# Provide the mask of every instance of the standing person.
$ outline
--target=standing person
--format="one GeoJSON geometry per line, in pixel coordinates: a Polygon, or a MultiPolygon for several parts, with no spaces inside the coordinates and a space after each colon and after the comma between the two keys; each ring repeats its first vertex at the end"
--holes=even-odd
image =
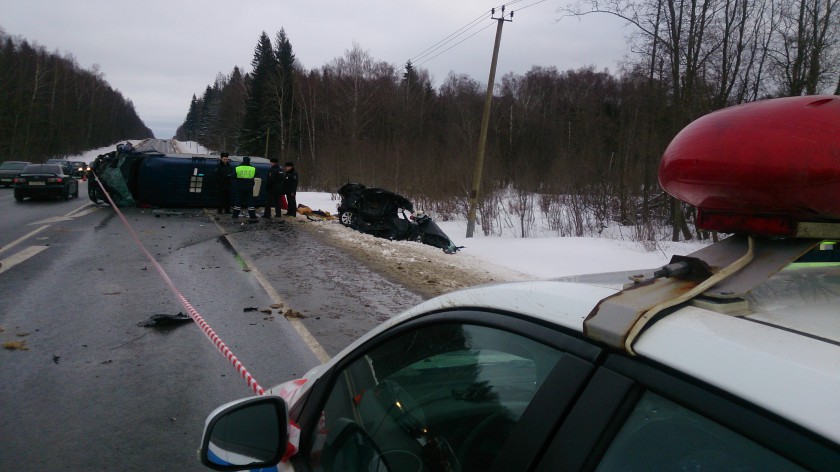
{"type": "Polygon", "coordinates": [[[282,186],[282,193],[286,196],[288,208],[286,216],[292,217],[296,217],[296,208],[297,206],[295,197],[298,185],[298,174],[295,169],[293,162],[289,161],[284,164],[285,173],[282,186]]]}
{"type": "Polygon", "coordinates": [[[222,152],[216,170],[216,174],[218,193],[218,214],[231,214],[231,189],[234,173],[233,168],[230,164],[229,155],[227,152],[222,152]]]}
{"type": "Polygon", "coordinates": [[[234,184],[234,202],[232,218],[236,219],[238,218],[243,206],[246,206],[250,220],[257,220],[255,210],[253,192],[256,169],[250,165],[250,157],[243,157],[242,164],[234,168],[236,177],[234,184]]]}
{"type": "Polygon", "coordinates": [[[279,166],[278,159],[270,158],[271,165],[266,182],[267,194],[267,199],[263,214],[263,218],[271,218],[271,208],[275,207],[275,216],[281,217],[281,197],[282,199],[281,187],[284,177],[284,170],[279,166]]]}

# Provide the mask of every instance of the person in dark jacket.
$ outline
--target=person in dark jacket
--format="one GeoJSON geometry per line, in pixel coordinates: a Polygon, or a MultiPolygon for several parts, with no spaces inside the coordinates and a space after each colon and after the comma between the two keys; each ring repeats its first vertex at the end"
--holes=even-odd
{"type": "Polygon", "coordinates": [[[281,185],[284,178],[284,171],[280,166],[276,158],[270,159],[271,164],[266,181],[267,199],[263,214],[263,218],[271,218],[271,208],[275,207],[275,216],[280,217],[282,209],[282,200],[281,185]]]}
{"type": "Polygon", "coordinates": [[[218,214],[231,214],[231,187],[234,174],[233,168],[230,163],[228,152],[222,152],[216,170],[216,174],[218,194],[218,214]]]}
{"type": "Polygon", "coordinates": [[[250,165],[250,157],[243,157],[242,164],[234,168],[236,176],[233,187],[234,193],[234,202],[232,218],[234,219],[238,218],[243,207],[247,208],[250,220],[256,220],[257,218],[255,211],[253,191],[255,182],[254,181],[256,174],[256,168],[250,165]]]}
{"type": "Polygon", "coordinates": [[[287,207],[288,207],[286,216],[292,217],[296,217],[296,208],[297,206],[295,197],[298,185],[298,174],[295,169],[293,162],[286,162],[284,165],[285,173],[281,187],[281,191],[285,196],[287,200],[287,207]]]}

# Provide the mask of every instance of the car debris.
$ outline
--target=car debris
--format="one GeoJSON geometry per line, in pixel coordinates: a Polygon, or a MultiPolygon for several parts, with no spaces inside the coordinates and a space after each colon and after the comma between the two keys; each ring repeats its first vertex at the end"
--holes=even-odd
{"type": "Polygon", "coordinates": [[[415,211],[413,205],[406,197],[381,188],[370,188],[358,183],[347,183],[337,190],[342,199],[337,208],[341,224],[361,232],[385,239],[414,241],[440,248],[447,254],[453,254],[463,247],[454,244],[451,240],[429,216],[422,211],[415,211]]]}
{"type": "Polygon", "coordinates": [[[151,316],[146,320],[138,323],[138,326],[143,327],[156,327],[177,325],[186,322],[192,321],[192,318],[180,312],[176,315],[166,314],[156,314],[151,316]]]}

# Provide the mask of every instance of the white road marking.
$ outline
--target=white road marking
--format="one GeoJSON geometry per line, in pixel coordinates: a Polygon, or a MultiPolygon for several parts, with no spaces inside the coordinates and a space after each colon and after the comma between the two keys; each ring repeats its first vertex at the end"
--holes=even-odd
{"type": "MultiPolygon", "coordinates": [[[[43,224],[45,225],[38,228],[10,243],[0,248],[0,254],[49,227],[49,223],[57,221],[66,221],[76,217],[81,217],[99,210],[100,207],[93,207],[93,203],[88,203],[78,208],[73,210],[64,216],[61,216],[47,219],[40,222],[32,223],[27,225],[39,224],[43,224]]],[[[49,238],[41,238],[45,240],[49,238]]]]}
{"type": "Polygon", "coordinates": [[[43,226],[36,229],[1,248],[0,249],[0,253],[1,253],[15,246],[24,240],[33,236],[43,230],[49,226],[43,226]]]}
{"type": "MultiPolygon", "coordinates": [[[[228,241],[242,260],[248,267],[274,303],[288,305],[276,291],[273,287],[261,273],[247,256],[238,249],[231,234],[227,233],[212,216],[210,213],[205,210],[209,218],[216,226],[219,231],[228,241]]],[[[322,363],[329,361],[331,357],[299,319],[295,318],[288,318],[284,316],[283,318],[287,320],[298,333],[304,342],[322,363]]]]}
{"type": "Polygon", "coordinates": [[[49,248],[49,246],[28,246],[28,247],[17,253],[5,259],[0,260],[0,274],[10,269],[16,265],[32,257],[49,248]]]}
{"type": "Polygon", "coordinates": [[[27,224],[30,225],[49,225],[53,223],[64,221],[70,221],[74,218],[66,216],[56,216],[27,224]]]}
{"type": "Polygon", "coordinates": [[[58,222],[65,221],[71,221],[72,219],[81,217],[97,211],[103,207],[95,207],[92,203],[88,203],[62,216],[57,216],[34,222],[28,225],[34,225],[43,224],[47,225],[58,222]]]}

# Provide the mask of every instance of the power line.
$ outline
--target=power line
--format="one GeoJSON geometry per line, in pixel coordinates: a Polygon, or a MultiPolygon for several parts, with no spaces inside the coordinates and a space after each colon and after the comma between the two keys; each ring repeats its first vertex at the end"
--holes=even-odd
{"type": "MultiPolygon", "coordinates": [[[[441,40],[409,59],[413,65],[418,66],[428,63],[443,54],[483,31],[494,24],[491,22],[465,37],[462,37],[478,26],[479,22],[489,17],[486,15],[494,10],[486,10],[474,19],[441,40]]],[[[527,0],[513,0],[495,8],[496,12],[502,9],[509,9],[510,6],[529,1],[527,0]]],[[[538,0],[519,8],[518,12],[549,0],[538,0]]]]}
{"type": "Polygon", "coordinates": [[[493,23],[488,23],[487,25],[474,33],[458,42],[429,58],[423,61],[416,64],[418,66],[429,62],[442,54],[459,45],[468,39],[478,34],[489,27],[494,26],[493,23]]]}
{"type": "Polygon", "coordinates": [[[487,10],[480,15],[457,30],[415,56],[410,60],[415,61],[420,60],[425,56],[429,55],[439,48],[444,46],[449,42],[461,35],[463,31],[467,30],[473,27],[481,20],[486,18],[485,15],[490,12],[487,10]]]}

